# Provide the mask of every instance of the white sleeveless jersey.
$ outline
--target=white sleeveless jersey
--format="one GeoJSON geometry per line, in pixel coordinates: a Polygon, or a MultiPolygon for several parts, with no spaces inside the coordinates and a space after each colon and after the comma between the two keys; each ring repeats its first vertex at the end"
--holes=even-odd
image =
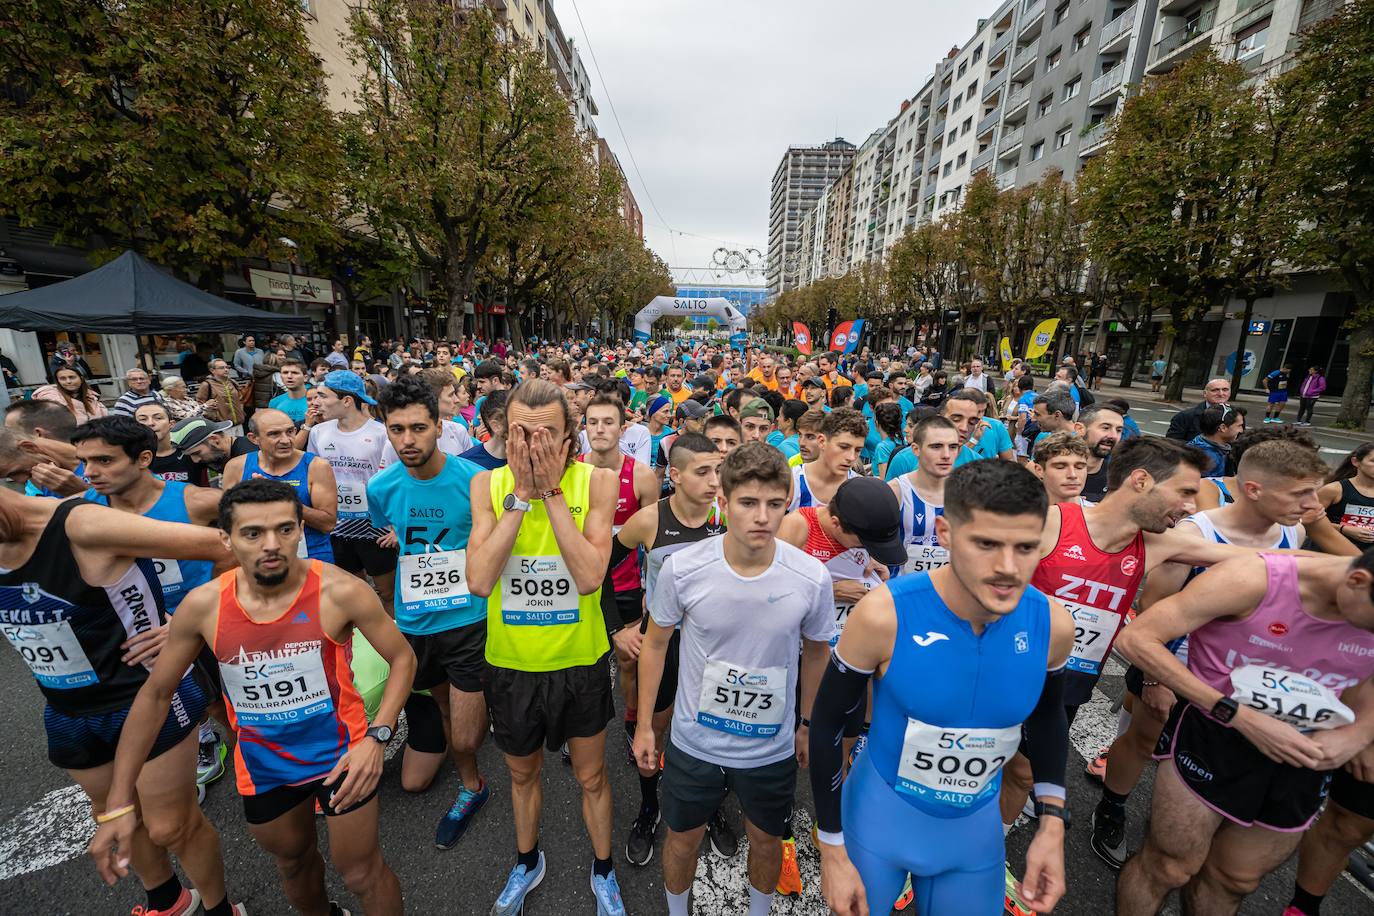
{"type": "Polygon", "coordinates": [[[388,442],[384,426],[375,419],[369,419],[354,432],[343,432],[335,420],[327,421],[311,428],[307,450],[326,459],[333,468],[338,490],[338,520],[332,534],[337,537],[356,539],[375,539],[386,532],[372,525],[367,499],[366,484],[381,470],[383,453],[388,442]]]}
{"type": "Polygon", "coordinates": [[[935,518],[943,514],[943,506],[934,504],[926,500],[917,492],[908,475],[904,474],[897,478],[900,492],[900,512],[903,543],[908,553],[908,560],[901,568],[901,573],[927,572],[948,563],[948,551],[938,544],[935,528],[935,518]]]}

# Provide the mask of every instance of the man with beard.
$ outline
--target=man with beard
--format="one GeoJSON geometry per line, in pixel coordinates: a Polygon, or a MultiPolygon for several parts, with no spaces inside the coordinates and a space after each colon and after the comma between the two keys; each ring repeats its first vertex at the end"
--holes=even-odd
{"type": "Polygon", "coordinates": [[[181,452],[183,456],[208,469],[211,485],[218,485],[218,481],[230,459],[253,451],[257,448],[247,436],[234,436],[229,430],[233,424],[227,420],[215,422],[198,416],[181,421],[171,428],[170,440],[181,452]]]}
{"type": "MultiPolygon", "coordinates": [[[[431,691],[461,783],[457,797],[437,826],[435,843],[445,850],[456,844],[490,796],[475,758],[489,728],[482,686],[485,665],[486,601],[469,593],[466,571],[467,546],[471,527],[470,484],[481,467],[439,449],[440,417],[437,398],[426,382],[406,376],[380,392],[379,403],[389,441],[400,458],[367,483],[367,504],[373,526],[395,531],[400,552],[393,600],[397,625],[417,656],[416,689],[431,691]]],[[[413,746],[418,752],[431,752],[429,745],[413,746]]]]}
{"type": "Polygon", "coordinates": [[[1121,439],[1124,421],[1120,413],[1105,405],[1093,405],[1082,410],[1077,421],[1090,452],[1086,478],[1081,496],[1091,504],[1100,503],[1107,493],[1109,464],[1112,451],[1121,439]]]}
{"type": "Polygon", "coordinates": [[[413,679],[415,657],[366,583],[326,563],[297,556],[297,543],[303,536],[302,507],[289,485],[278,481],[252,478],[225,492],[219,509],[220,539],[241,566],[190,592],[178,609],[159,659],[133,701],[122,728],[104,803],[102,823],[90,846],[101,876],[111,883],[124,875],[139,819],[135,789],[186,670],[207,647],[216,655],[232,723],[240,738],[235,748],[237,780],[251,834],[275,860],[285,898],[301,913],[340,912],[328,899],[323,858],[318,851],[314,807],[318,803],[329,827],[329,851],[338,873],[369,915],[393,916],[402,912],[401,886],[381,855],[376,792],[390,738],[413,679]],[[350,670],[348,644],[357,629],[389,665],[390,674],[374,725],[370,729],[350,670]]]}

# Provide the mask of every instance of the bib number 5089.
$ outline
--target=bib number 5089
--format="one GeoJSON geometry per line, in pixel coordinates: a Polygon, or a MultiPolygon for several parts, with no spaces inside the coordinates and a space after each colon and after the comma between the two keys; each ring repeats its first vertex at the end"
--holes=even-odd
{"type": "Polygon", "coordinates": [[[570,591],[570,583],[565,579],[552,580],[547,578],[541,579],[524,579],[513,576],[510,580],[510,594],[514,596],[523,595],[533,597],[560,597],[568,595],[570,591]]]}

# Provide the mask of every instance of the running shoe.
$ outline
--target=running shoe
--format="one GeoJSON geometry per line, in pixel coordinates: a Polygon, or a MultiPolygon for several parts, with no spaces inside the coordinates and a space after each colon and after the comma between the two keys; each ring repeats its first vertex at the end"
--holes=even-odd
{"type": "Polygon", "coordinates": [[[461,839],[472,820],[490,798],[490,791],[483,780],[479,791],[474,792],[463,786],[449,810],[440,821],[436,830],[435,843],[439,849],[450,849],[461,839]]]}
{"type": "Polygon", "coordinates": [[[642,867],[650,862],[653,856],[656,830],[661,818],[660,810],[655,809],[651,812],[642,808],[632,825],[626,843],[625,851],[626,859],[633,865],[642,867]]]}
{"type": "Polygon", "coordinates": [[[903,890],[893,907],[896,911],[905,911],[911,904],[914,899],[914,891],[912,887],[911,877],[909,873],[906,877],[903,890]]]}
{"type": "Polygon", "coordinates": [[[1085,776],[1101,784],[1105,777],[1105,773],[1107,761],[1107,756],[1109,748],[1103,748],[1098,753],[1085,767],[1085,776]]]}
{"type": "Polygon", "coordinates": [[[1307,916],[1309,915],[1295,906],[1289,905],[1283,912],[1282,916],[1307,916]]]}
{"type": "Polygon", "coordinates": [[[531,872],[518,862],[513,868],[503,889],[491,910],[491,916],[519,916],[523,911],[524,903],[528,894],[542,882],[546,872],[545,854],[540,850],[536,868],[531,872]]]}
{"type": "Polygon", "coordinates": [[[198,806],[203,804],[205,800],[207,792],[205,785],[197,784],[196,788],[197,794],[197,802],[198,806]]]}
{"type": "Polygon", "coordinates": [[[330,901],[330,916],[351,916],[351,911],[342,907],[336,901],[330,901]]]}
{"type": "Polygon", "coordinates": [[[570,766],[572,762],[570,751],[566,742],[561,745],[559,753],[563,765],[570,766]]]}
{"type": "Polygon", "coordinates": [[[197,771],[196,780],[198,785],[205,786],[222,777],[225,771],[225,762],[228,752],[226,744],[218,739],[212,742],[203,742],[199,744],[197,762],[197,771]]]}
{"type": "Polygon", "coordinates": [[[1093,813],[1090,845],[1095,854],[1113,869],[1118,870],[1122,868],[1127,858],[1125,835],[1126,821],[1124,817],[1118,817],[1099,803],[1093,813]]]}
{"type": "Polygon", "coordinates": [[[718,808],[707,825],[707,834],[712,848],[716,854],[725,858],[732,858],[738,853],[739,843],[737,835],[727,822],[722,810],[718,808]]]}
{"type": "Polygon", "coordinates": [[[614,870],[605,877],[597,876],[594,871],[591,878],[591,885],[597,905],[597,916],[625,916],[626,911],[614,870]]]}
{"type": "Polygon", "coordinates": [[[1028,907],[1021,899],[1017,887],[1017,881],[1008,865],[1006,870],[1005,885],[1004,913],[1008,916],[1036,916],[1035,912],[1028,907]]]}
{"type": "Polygon", "coordinates": [[[802,881],[796,857],[796,842],[794,838],[782,840],[782,865],[775,893],[785,896],[796,898],[801,896],[803,889],[802,881]]]}
{"type": "Polygon", "coordinates": [[[174,905],[170,908],[162,910],[157,910],[140,905],[135,906],[131,912],[131,916],[187,916],[198,911],[202,900],[197,890],[183,887],[180,896],[174,905]]]}

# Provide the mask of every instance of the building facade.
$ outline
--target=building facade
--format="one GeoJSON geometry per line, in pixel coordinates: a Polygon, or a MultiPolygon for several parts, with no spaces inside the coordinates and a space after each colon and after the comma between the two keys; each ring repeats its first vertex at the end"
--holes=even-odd
{"type": "Polygon", "coordinates": [[[806,214],[829,184],[842,173],[855,154],[855,147],[841,138],[817,146],[789,148],[775,171],[771,188],[766,284],[771,293],[775,294],[800,285],[801,255],[801,224],[806,214]]]}

